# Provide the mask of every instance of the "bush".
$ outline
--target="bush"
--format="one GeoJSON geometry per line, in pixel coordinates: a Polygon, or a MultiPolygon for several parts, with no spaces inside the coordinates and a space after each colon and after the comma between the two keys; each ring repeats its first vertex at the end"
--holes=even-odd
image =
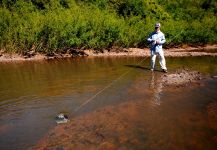
{"type": "Polygon", "coordinates": [[[109,48],[114,46],[123,47],[142,47],[147,46],[146,38],[153,29],[153,24],[159,21],[162,25],[162,31],[166,34],[167,45],[184,44],[196,44],[217,43],[217,31],[216,10],[217,2],[213,0],[200,0],[196,3],[192,0],[188,1],[184,0],[180,1],[160,0],[6,0],[1,0],[0,3],[0,32],[0,49],[10,52],[16,52],[24,54],[31,50],[46,53],[60,52],[64,49],[71,48],[89,48],[96,49],[109,48]]]}

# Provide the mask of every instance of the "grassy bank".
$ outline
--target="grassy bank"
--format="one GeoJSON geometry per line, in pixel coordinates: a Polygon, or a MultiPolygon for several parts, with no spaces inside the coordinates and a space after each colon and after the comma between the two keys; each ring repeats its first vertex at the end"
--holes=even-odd
{"type": "Polygon", "coordinates": [[[162,30],[166,36],[168,45],[187,44],[208,44],[217,43],[217,2],[214,0],[183,0],[174,2],[169,0],[45,0],[1,0],[0,3],[0,32],[0,49],[9,52],[14,52],[24,54],[30,51],[40,52],[44,53],[63,52],[70,48],[89,49],[98,49],[114,47],[147,47],[146,39],[148,35],[153,29],[153,24],[158,21],[162,23],[162,30]]]}

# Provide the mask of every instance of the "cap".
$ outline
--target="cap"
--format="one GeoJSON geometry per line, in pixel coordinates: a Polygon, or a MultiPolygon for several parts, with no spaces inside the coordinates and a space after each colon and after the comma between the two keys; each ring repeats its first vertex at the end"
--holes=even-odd
{"type": "Polygon", "coordinates": [[[156,27],[160,27],[161,26],[160,23],[156,23],[155,26],[156,27]]]}

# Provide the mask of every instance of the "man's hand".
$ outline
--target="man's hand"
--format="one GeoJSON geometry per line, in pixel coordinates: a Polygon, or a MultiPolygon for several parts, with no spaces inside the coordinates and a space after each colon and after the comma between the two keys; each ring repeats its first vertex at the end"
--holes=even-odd
{"type": "Polygon", "coordinates": [[[160,40],[156,40],[156,44],[160,44],[160,40]]]}

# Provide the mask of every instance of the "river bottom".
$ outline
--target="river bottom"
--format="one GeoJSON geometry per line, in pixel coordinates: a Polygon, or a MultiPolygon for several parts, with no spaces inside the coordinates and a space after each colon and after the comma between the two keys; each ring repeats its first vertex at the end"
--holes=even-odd
{"type": "MultiPolygon", "coordinates": [[[[190,84],[188,86],[176,88],[164,88],[157,82],[162,73],[157,71],[152,74],[149,69],[149,59],[134,57],[116,58],[79,58],[63,60],[56,60],[33,62],[5,63],[0,65],[0,145],[0,149],[27,149],[31,147],[38,148],[46,147],[48,149],[70,149],[75,148],[84,150],[89,148],[94,149],[203,149],[207,148],[213,150],[216,146],[216,113],[217,85],[215,77],[194,86],[190,84]],[[70,115],[70,123],[62,126],[57,126],[55,120],[55,116],[62,112],[70,115]],[[77,111],[74,111],[89,99],[127,72],[129,72],[77,111]],[[137,64],[143,60],[142,64],[137,64]]],[[[190,70],[198,71],[207,76],[213,76],[217,75],[217,61],[216,57],[191,57],[187,58],[167,58],[167,65],[169,72],[174,72],[179,69],[186,68],[190,70]]],[[[159,69],[158,62],[156,67],[159,69]]]]}

